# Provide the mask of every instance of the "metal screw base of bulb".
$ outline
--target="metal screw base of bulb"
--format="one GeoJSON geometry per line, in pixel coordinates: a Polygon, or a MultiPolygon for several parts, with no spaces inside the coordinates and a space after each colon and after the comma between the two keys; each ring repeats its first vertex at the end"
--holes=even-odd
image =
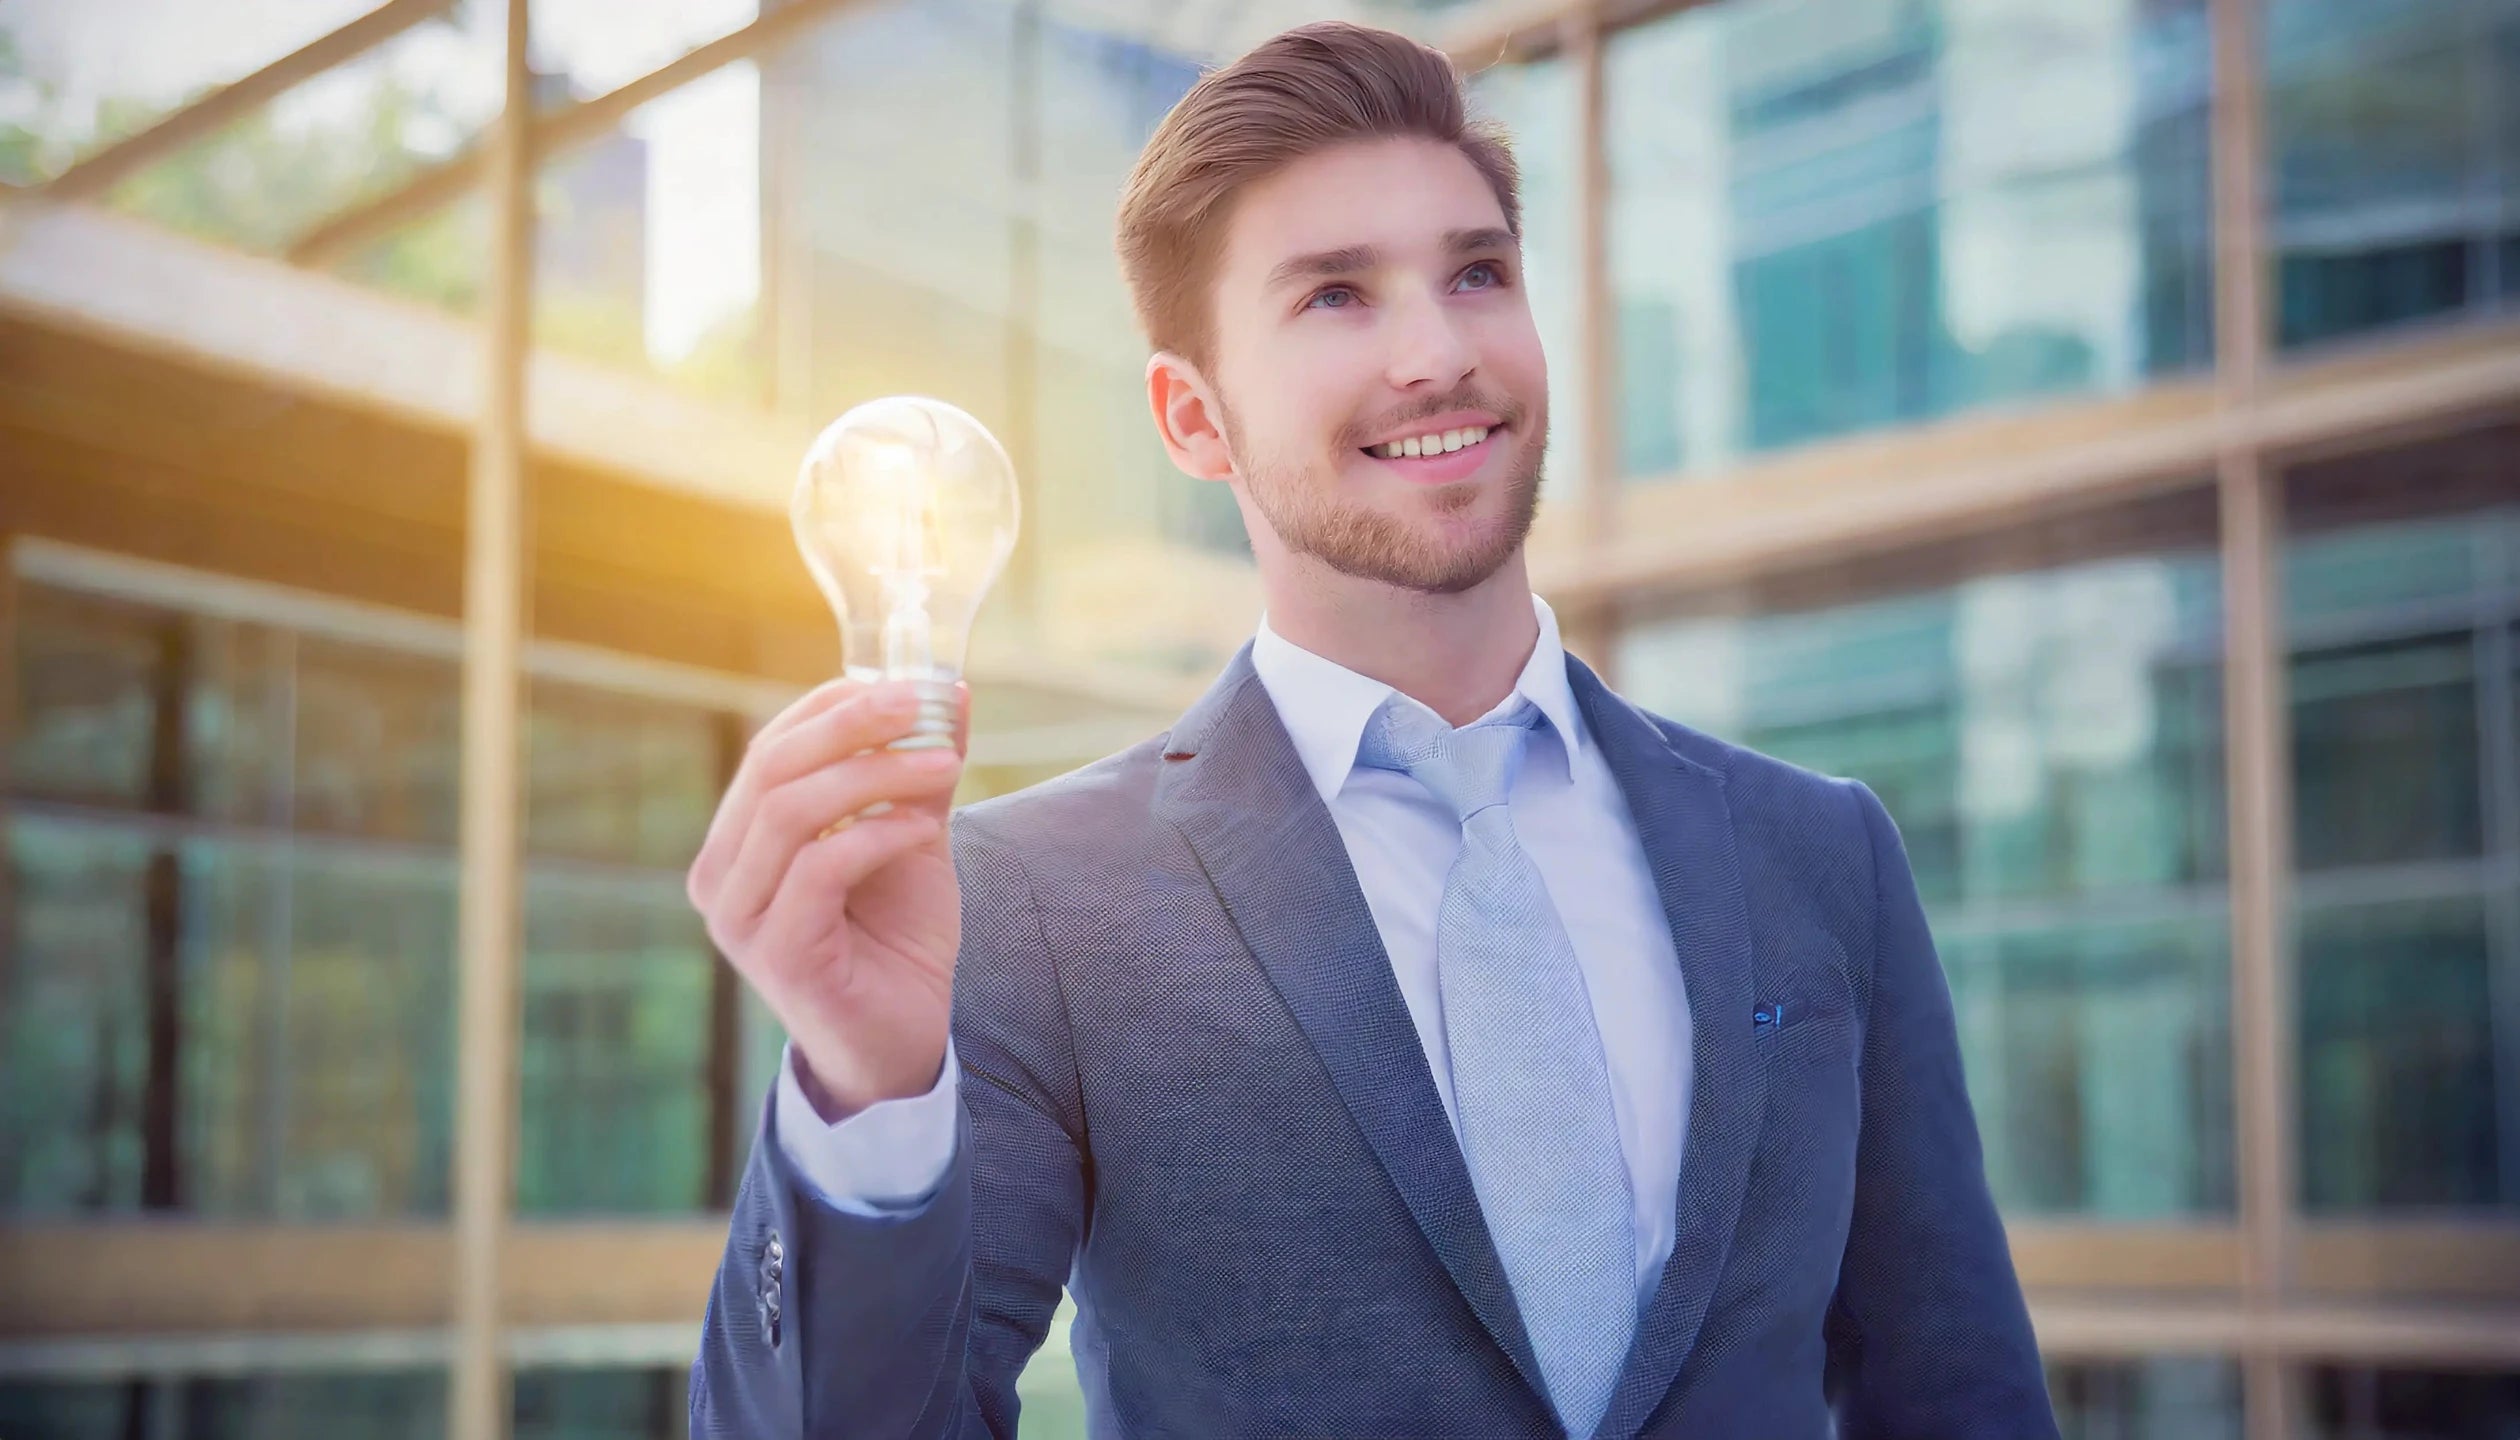
{"type": "Polygon", "coordinates": [[[913,683],[919,698],[919,707],[911,733],[891,742],[887,748],[898,751],[931,748],[950,748],[954,746],[960,706],[955,686],[951,681],[923,680],[913,683]]]}

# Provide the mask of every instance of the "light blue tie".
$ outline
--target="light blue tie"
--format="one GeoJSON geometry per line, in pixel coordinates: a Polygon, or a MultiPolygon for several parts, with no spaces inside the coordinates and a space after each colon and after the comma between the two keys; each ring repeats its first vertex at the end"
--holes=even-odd
{"type": "Polygon", "coordinates": [[[1585,979],[1538,869],[1518,842],[1506,800],[1532,727],[1543,718],[1527,701],[1510,714],[1456,730],[1396,694],[1367,725],[1358,759],[1369,768],[1403,771],[1452,808],[1462,823],[1462,846],[1445,882],[1437,928],[1439,991],[1463,1152],[1479,1202],[1561,1420],[1573,1437],[1588,1437],[1604,1415],[1632,1338],[1637,1309],[1631,1183],[1616,1129],[1609,1076],[1585,979]]]}

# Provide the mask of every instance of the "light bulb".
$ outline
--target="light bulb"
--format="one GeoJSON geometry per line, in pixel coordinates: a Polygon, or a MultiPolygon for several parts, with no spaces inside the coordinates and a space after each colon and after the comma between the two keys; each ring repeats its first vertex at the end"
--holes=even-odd
{"type": "Polygon", "coordinates": [[[807,566],[839,618],[844,675],[858,681],[918,681],[922,703],[916,728],[893,748],[951,746],[958,718],[954,684],[963,672],[970,631],[982,599],[1012,551],[1018,533],[1019,499],[1013,468],[1004,450],[984,426],[956,406],[925,397],[889,397],[856,406],[824,429],[802,463],[791,507],[792,526],[807,566]]]}

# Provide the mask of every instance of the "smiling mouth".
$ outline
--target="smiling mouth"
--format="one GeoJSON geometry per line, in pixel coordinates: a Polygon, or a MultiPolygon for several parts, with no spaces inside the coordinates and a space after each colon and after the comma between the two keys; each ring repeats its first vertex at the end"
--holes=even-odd
{"type": "Polygon", "coordinates": [[[1431,433],[1362,448],[1362,453],[1377,459],[1391,460],[1433,457],[1480,446],[1504,426],[1493,427],[1475,426],[1431,433]]]}

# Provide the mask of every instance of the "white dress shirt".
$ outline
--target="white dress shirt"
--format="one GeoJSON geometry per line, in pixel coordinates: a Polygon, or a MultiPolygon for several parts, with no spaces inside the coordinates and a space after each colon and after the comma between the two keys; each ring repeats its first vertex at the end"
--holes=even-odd
{"type": "MultiPolygon", "coordinates": [[[[1649,1297],[1675,1239],[1674,1199],[1684,1146],[1692,1074],[1689,1011],[1666,919],[1625,799],[1574,703],[1555,615],[1535,597],[1540,636],[1515,688],[1494,714],[1528,699],[1549,722],[1536,729],[1507,799],[1517,836],[1543,877],[1585,976],[1610,1075],[1616,1122],[1634,1196],[1638,1296],[1649,1297]]],[[[1450,809],[1405,774],[1356,766],[1363,729],[1393,689],[1286,642],[1262,620],[1251,661],[1339,832],[1457,1137],[1459,1125],[1437,981],[1436,929],[1444,882],[1460,846],[1460,826],[1450,809]]],[[[951,1042],[938,1083],[922,1096],[883,1102],[835,1125],[825,1122],[801,1089],[791,1057],[781,1070],[774,1120],[777,1144],[830,1204],[865,1215],[917,1203],[933,1190],[951,1161],[959,1077],[951,1042]]]]}

